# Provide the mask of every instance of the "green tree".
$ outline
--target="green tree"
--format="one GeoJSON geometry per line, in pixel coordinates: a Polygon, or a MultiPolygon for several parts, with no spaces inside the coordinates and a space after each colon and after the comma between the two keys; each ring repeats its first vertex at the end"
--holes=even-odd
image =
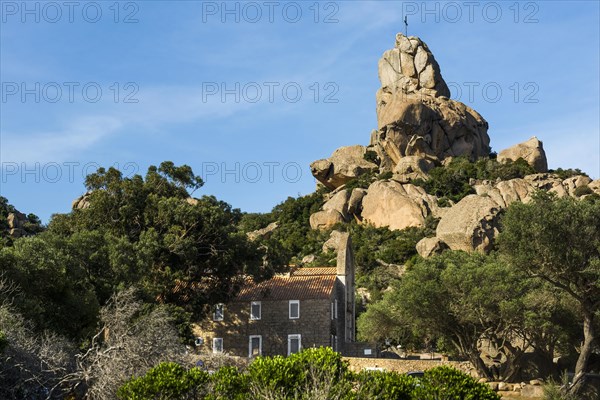
{"type": "Polygon", "coordinates": [[[84,198],[85,206],[74,210],[69,214],[54,216],[49,225],[50,232],[69,239],[76,257],[89,282],[95,289],[101,305],[118,289],[138,284],[149,303],[159,298],[166,302],[183,307],[197,316],[202,313],[206,305],[226,301],[235,291],[246,274],[260,280],[268,277],[283,264],[278,254],[260,243],[251,243],[237,227],[242,217],[241,211],[211,196],[204,196],[198,199],[191,198],[190,194],[201,187],[204,182],[187,166],[176,166],[171,162],[164,162],[158,167],[150,166],[145,176],[124,177],[117,169],[100,169],[86,178],[88,193],[84,198]]]}
{"type": "Polygon", "coordinates": [[[529,204],[514,203],[509,207],[502,221],[503,229],[499,241],[501,251],[509,262],[531,276],[543,280],[571,297],[578,305],[580,316],[583,322],[583,340],[576,365],[576,374],[573,391],[580,391],[585,383],[584,374],[589,371],[589,361],[598,337],[597,318],[600,311],[600,201],[593,199],[589,201],[572,199],[568,197],[557,199],[551,195],[540,191],[529,204]]]}
{"type": "MultiPolygon", "coordinates": [[[[422,259],[412,266],[383,298],[381,302],[370,305],[358,321],[359,335],[363,338],[390,339],[404,345],[434,344],[439,340],[450,345],[458,355],[469,359],[481,375],[489,378],[507,380],[516,379],[519,372],[520,360],[526,348],[531,345],[535,346],[533,331],[541,329],[537,321],[527,316],[536,309],[527,309],[526,297],[537,289],[525,275],[503,263],[493,256],[447,251],[443,255],[427,259],[422,259]],[[498,361],[492,366],[482,359],[479,345],[483,339],[492,345],[499,353],[498,361]],[[524,341],[521,345],[512,344],[514,337],[524,341]]],[[[549,331],[545,331],[539,334],[546,337],[549,331]]]]}

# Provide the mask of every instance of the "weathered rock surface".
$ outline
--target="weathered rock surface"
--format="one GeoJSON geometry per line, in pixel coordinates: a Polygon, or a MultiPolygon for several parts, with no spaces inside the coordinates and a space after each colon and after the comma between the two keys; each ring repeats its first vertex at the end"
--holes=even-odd
{"type": "Polygon", "coordinates": [[[341,190],[333,195],[323,206],[322,209],[324,211],[337,211],[346,221],[348,218],[348,203],[351,193],[349,190],[341,190]]]}
{"type": "Polygon", "coordinates": [[[25,225],[28,221],[26,215],[18,211],[8,213],[7,217],[7,221],[9,233],[10,236],[15,239],[26,235],[25,225]]]}
{"type": "Polygon", "coordinates": [[[266,239],[270,238],[272,234],[278,227],[278,223],[276,222],[272,222],[264,228],[250,232],[247,233],[247,236],[250,241],[254,241],[258,239],[266,239]]]}
{"type": "Polygon", "coordinates": [[[437,237],[432,237],[430,238],[424,238],[419,241],[416,246],[416,251],[417,249],[418,254],[425,258],[438,254],[440,254],[449,247],[437,237]]]}
{"type": "Polygon", "coordinates": [[[503,150],[498,154],[497,158],[499,162],[505,162],[509,160],[515,161],[521,158],[528,162],[537,172],[542,173],[547,172],[548,169],[546,155],[543,147],[543,143],[534,136],[528,140],[507,149],[503,150]]]}
{"type": "Polygon", "coordinates": [[[362,217],[364,221],[372,224],[377,227],[387,227],[392,230],[397,229],[404,229],[408,227],[419,227],[424,225],[426,217],[430,215],[437,215],[438,208],[437,203],[437,198],[426,193],[424,189],[410,184],[402,184],[391,180],[389,181],[377,181],[371,184],[362,202],[362,217]]]}
{"type": "Polygon", "coordinates": [[[497,226],[497,217],[500,207],[492,198],[475,195],[469,195],[464,198],[446,212],[439,222],[436,231],[436,236],[453,250],[474,251],[486,252],[492,249],[493,244],[493,240],[498,231],[497,226]]]}
{"type": "Polygon", "coordinates": [[[86,193],[76,199],[72,202],[72,209],[84,209],[89,208],[90,205],[89,198],[92,192],[86,192],[86,193]]]}
{"type": "Polygon", "coordinates": [[[526,203],[531,200],[532,195],[538,190],[545,190],[555,194],[560,197],[567,196],[576,197],[576,191],[578,187],[587,186],[594,191],[594,184],[590,178],[585,176],[575,176],[562,180],[557,175],[545,173],[543,174],[535,174],[506,181],[497,182],[491,182],[487,181],[478,183],[473,186],[477,194],[483,196],[488,196],[494,200],[497,204],[503,208],[508,207],[512,202],[517,201],[526,203]]]}
{"type": "Polygon", "coordinates": [[[408,182],[415,179],[427,179],[428,177],[427,173],[433,168],[439,164],[437,158],[413,156],[407,156],[399,159],[399,160],[393,172],[394,174],[394,179],[403,182],[408,182]]]}
{"type": "Polygon", "coordinates": [[[370,144],[380,157],[384,169],[393,170],[402,157],[427,155],[441,159],[453,156],[467,156],[474,158],[488,155],[490,151],[487,122],[476,112],[462,103],[449,99],[450,92],[442,77],[439,66],[426,44],[416,37],[407,37],[400,33],[396,36],[396,47],[385,52],[379,62],[379,75],[382,86],[376,94],[377,104],[378,130],[373,136],[370,144]]]}
{"type": "Polygon", "coordinates": [[[328,210],[326,211],[319,211],[311,215],[309,221],[312,229],[322,229],[324,230],[332,227],[336,224],[345,222],[344,218],[338,211],[332,210],[328,210]]]}
{"type": "Polygon", "coordinates": [[[362,201],[364,197],[367,193],[367,189],[358,188],[353,189],[350,197],[348,201],[347,209],[348,215],[353,216],[360,217],[362,210],[362,201]]]}
{"type": "Polygon", "coordinates": [[[365,160],[366,147],[359,145],[342,147],[334,151],[331,157],[327,159],[322,159],[311,163],[311,172],[317,180],[330,189],[334,189],[340,186],[366,172],[377,170],[378,166],[370,161],[365,160]]]}

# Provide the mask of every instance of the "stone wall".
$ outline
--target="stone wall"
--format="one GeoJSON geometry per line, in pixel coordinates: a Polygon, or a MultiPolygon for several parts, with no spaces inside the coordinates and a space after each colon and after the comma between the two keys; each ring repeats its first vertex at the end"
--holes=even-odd
{"type": "Polygon", "coordinates": [[[448,365],[467,373],[475,377],[479,377],[471,363],[467,361],[455,361],[407,359],[385,359],[379,358],[375,359],[371,358],[345,357],[345,359],[349,362],[351,370],[359,372],[358,371],[368,368],[381,368],[387,371],[395,371],[401,373],[406,373],[412,371],[422,371],[442,365],[448,365]]]}
{"type": "Polygon", "coordinates": [[[235,302],[225,305],[223,321],[213,321],[209,318],[195,325],[194,334],[203,339],[204,343],[199,350],[211,351],[213,338],[223,338],[223,347],[225,352],[235,356],[248,357],[249,351],[249,336],[254,335],[262,335],[262,355],[266,356],[281,355],[287,355],[287,339],[290,334],[301,334],[301,343],[303,348],[312,347],[331,346],[331,335],[335,330],[331,318],[331,299],[322,299],[318,300],[300,300],[300,319],[289,319],[289,304],[287,300],[261,301],[261,320],[250,320],[250,302],[235,302]]]}

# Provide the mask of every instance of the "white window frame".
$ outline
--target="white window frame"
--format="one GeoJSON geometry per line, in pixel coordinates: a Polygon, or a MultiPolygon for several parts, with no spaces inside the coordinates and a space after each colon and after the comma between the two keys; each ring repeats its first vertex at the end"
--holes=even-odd
{"type": "Polygon", "coordinates": [[[213,316],[213,321],[223,321],[224,319],[224,305],[223,303],[219,303],[214,305],[213,316]],[[220,317],[217,317],[217,309],[219,308],[221,309],[221,313],[220,317]]]}
{"type": "Polygon", "coordinates": [[[249,338],[249,353],[248,357],[250,358],[253,357],[252,346],[252,340],[258,338],[259,340],[258,356],[262,356],[262,336],[260,335],[250,335],[249,338]]]}
{"type": "Polygon", "coordinates": [[[288,312],[289,318],[290,319],[299,319],[300,317],[300,301],[298,300],[289,300],[288,312]],[[298,308],[298,315],[295,317],[292,316],[292,305],[295,304],[296,304],[298,308]]]}
{"type": "Polygon", "coordinates": [[[288,356],[292,354],[291,351],[291,342],[293,339],[297,339],[298,341],[298,351],[299,353],[302,349],[301,334],[291,334],[289,335],[288,336],[288,350],[287,354],[288,356]]]}
{"type": "Polygon", "coordinates": [[[221,353],[225,352],[224,351],[223,338],[213,338],[212,341],[212,350],[214,354],[221,353]],[[220,341],[220,350],[217,349],[217,343],[219,343],[220,341]]]}
{"type": "Polygon", "coordinates": [[[262,305],[260,301],[252,301],[250,307],[250,319],[253,320],[260,320],[262,316],[262,305]],[[252,307],[258,304],[259,314],[257,317],[252,313],[252,307]]]}

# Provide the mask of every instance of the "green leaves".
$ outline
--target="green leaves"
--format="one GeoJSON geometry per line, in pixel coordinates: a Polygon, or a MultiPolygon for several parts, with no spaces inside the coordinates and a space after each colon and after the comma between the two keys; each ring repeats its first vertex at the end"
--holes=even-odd
{"type": "Polygon", "coordinates": [[[117,393],[118,399],[129,400],[164,400],[194,398],[190,394],[203,387],[209,379],[208,373],[195,368],[188,370],[175,363],[166,362],[160,364],[148,371],[146,375],[142,377],[132,379],[120,388],[117,393]]]}
{"type": "Polygon", "coordinates": [[[439,399],[456,400],[499,400],[498,396],[485,384],[478,383],[468,375],[452,368],[443,366],[426,371],[424,378],[419,380],[394,372],[366,371],[355,374],[349,371],[347,362],[329,348],[306,349],[289,357],[260,357],[254,360],[245,372],[232,367],[223,367],[210,375],[195,368],[187,370],[177,364],[163,363],[152,369],[145,376],[132,379],[119,389],[118,396],[121,400],[163,399],[176,400],[192,399],[203,400],[239,400],[250,399],[307,400],[318,399],[359,400],[369,399],[392,400],[435,400],[439,399]]]}

